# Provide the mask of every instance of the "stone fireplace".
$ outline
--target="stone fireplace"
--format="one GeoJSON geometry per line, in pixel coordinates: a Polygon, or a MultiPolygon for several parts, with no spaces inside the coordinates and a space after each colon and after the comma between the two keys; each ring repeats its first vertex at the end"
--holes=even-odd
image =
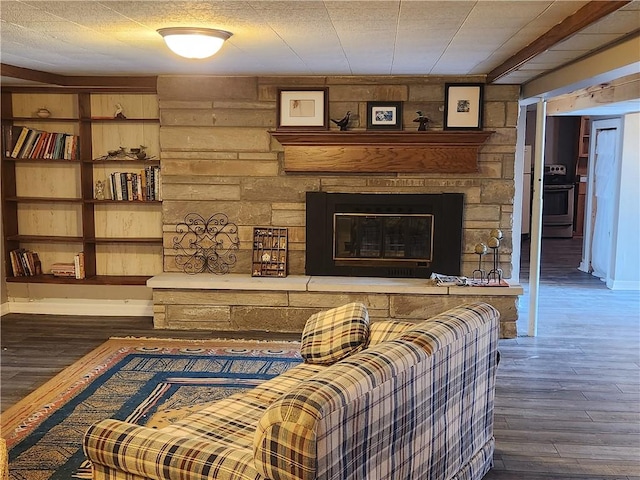
{"type": "Polygon", "coordinates": [[[460,275],[462,243],[463,194],[448,193],[440,194],[374,194],[306,192],[306,254],[305,274],[310,275],[325,275],[414,278],[429,278],[432,272],[460,275]]]}
{"type": "MultiPolygon", "coordinates": [[[[505,235],[500,252],[505,278],[510,279],[516,133],[519,87],[510,85],[485,85],[483,128],[489,135],[464,163],[448,147],[462,147],[451,140],[447,145],[407,145],[407,137],[440,141],[440,137],[459,137],[442,131],[445,82],[484,82],[484,77],[390,76],[320,76],[226,77],[210,75],[165,75],[157,78],[161,122],[160,135],[163,196],[164,272],[148,282],[153,291],[154,323],[157,328],[195,328],[215,330],[262,330],[300,333],[308,316],[315,312],[355,300],[365,303],[372,319],[420,320],[458,304],[482,299],[489,300],[501,311],[502,336],[515,337],[516,303],[522,288],[468,290],[462,287],[432,287],[425,278],[432,271],[469,275],[478,264],[473,245],[486,239],[492,228],[500,228],[505,235]],[[307,192],[388,196],[453,194],[462,197],[456,233],[443,243],[456,248],[454,263],[439,264],[438,217],[431,211],[404,214],[395,207],[380,213],[372,224],[365,219],[366,232],[354,237],[359,246],[341,236],[338,240],[339,267],[352,270],[323,274],[307,274],[307,259],[314,250],[314,234],[307,233],[308,224],[317,220],[308,217],[307,192]],[[206,217],[221,211],[237,226],[240,244],[235,265],[229,275],[186,275],[176,264],[172,241],[178,224],[192,211],[206,217]],[[333,127],[322,134],[350,145],[293,144],[285,145],[275,133],[278,88],[328,86],[330,118],[340,118],[348,109],[353,112],[350,132],[339,132],[333,127]],[[252,233],[255,226],[285,227],[288,231],[288,276],[284,278],[251,278],[252,233]],[[403,131],[393,133],[406,143],[384,142],[382,133],[365,132],[368,101],[402,101],[404,108],[403,131]],[[414,243],[406,233],[403,242],[394,241],[401,233],[417,229],[424,238],[431,227],[434,235],[429,243],[414,243]],[[414,111],[421,110],[430,118],[430,132],[415,132],[414,111]],[[353,256],[364,257],[356,260],[387,272],[358,273],[349,265],[353,256]],[[372,232],[389,238],[380,253],[369,245],[372,232]],[[401,258],[402,266],[383,264],[401,258]]],[[[358,226],[357,212],[341,212],[341,226],[358,226]]],[[[336,244],[332,237],[329,241],[332,256],[336,244]]]]}

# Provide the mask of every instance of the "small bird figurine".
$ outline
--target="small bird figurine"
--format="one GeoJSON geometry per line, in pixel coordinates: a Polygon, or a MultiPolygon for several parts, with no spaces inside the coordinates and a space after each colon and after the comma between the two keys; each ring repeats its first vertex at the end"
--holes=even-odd
{"type": "Polygon", "coordinates": [[[123,119],[127,118],[126,117],[123,112],[123,108],[121,104],[119,103],[118,103],[115,105],[116,109],[114,114],[114,118],[123,119]]]}
{"type": "Polygon", "coordinates": [[[345,115],[342,119],[338,120],[331,119],[331,121],[337,125],[339,127],[340,131],[347,131],[347,129],[350,119],[351,112],[347,111],[345,115]]]}
{"type": "Polygon", "coordinates": [[[413,120],[413,122],[419,123],[418,131],[426,131],[429,120],[428,117],[424,116],[422,111],[417,111],[418,117],[413,120]]]}

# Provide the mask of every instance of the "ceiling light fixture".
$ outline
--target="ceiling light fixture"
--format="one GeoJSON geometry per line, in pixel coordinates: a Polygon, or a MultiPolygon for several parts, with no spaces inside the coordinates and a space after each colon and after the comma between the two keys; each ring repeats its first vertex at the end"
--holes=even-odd
{"type": "Polygon", "coordinates": [[[175,53],[185,58],[198,59],[202,59],[207,58],[215,54],[222,46],[225,40],[231,37],[232,33],[227,31],[207,28],[183,27],[169,27],[156,30],[164,39],[168,47],[175,53]]]}

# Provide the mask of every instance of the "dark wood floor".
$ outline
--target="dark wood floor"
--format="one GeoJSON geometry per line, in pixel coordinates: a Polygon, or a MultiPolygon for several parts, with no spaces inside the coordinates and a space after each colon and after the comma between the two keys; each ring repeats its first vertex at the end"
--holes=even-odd
{"type": "MultiPolygon", "coordinates": [[[[496,440],[495,467],[484,480],[640,480],[640,294],[636,292],[612,292],[601,281],[576,269],[580,259],[581,240],[546,239],[543,241],[538,336],[501,340],[502,361],[499,368],[496,396],[495,434],[496,440]]],[[[127,335],[164,337],[205,338],[216,336],[209,332],[153,331],[150,318],[65,317],[9,314],[1,319],[1,381],[3,410],[110,337],[127,335]]],[[[519,334],[526,336],[528,297],[526,293],[520,300],[519,334]]],[[[528,257],[525,245],[522,282],[527,293],[528,257]]]]}

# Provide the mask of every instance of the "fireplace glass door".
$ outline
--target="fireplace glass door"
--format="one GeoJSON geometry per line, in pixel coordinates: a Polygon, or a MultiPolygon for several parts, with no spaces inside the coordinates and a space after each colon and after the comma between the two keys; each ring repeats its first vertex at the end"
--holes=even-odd
{"type": "Polygon", "coordinates": [[[334,213],[334,260],[341,261],[358,261],[367,260],[374,261],[403,260],[431,263],[433,254],[433,214],[412,214],[408,215],[392,214],[378,214],[334,213]]]}

